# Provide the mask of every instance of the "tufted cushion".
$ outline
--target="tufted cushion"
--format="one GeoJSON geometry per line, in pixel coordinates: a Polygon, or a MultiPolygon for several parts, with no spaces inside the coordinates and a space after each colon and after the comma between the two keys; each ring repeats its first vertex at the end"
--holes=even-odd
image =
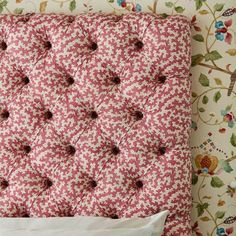
{"type": "Polygon", "coordinates": [[[142,217],[149,216],[163,210],[170,210],[165,230],[165,235],[190,235],[189,213],[191,205],[190,186],[190,174],[191,170],[189,145],[190,105],[190,83],[189,76],[190,54],[190,27],[188,19],[182,16],[170,16],[165,19],[152,14],[139,13],[120,16],[98,14],[94,13],[75,16],[51,15],[0,16],[0,186],[0,217],[41,217],[91,215],[111,217],[142,217]]]}

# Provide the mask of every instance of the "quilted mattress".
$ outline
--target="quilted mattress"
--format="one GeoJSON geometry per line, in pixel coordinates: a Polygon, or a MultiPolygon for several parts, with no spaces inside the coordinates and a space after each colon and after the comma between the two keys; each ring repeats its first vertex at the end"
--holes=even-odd
{"type": "Polygon", "coordinates": [[[51,14],[45,15],[36,14],[19,16],[1,15],[0,20],[0,217],[43,217],[89,215],[117,218],[126,217],[142,217],[149,216],[163,210],[169,210],[170,214],[166,223],[165,236],[191,235],[190,219],[189,214],[191,206],[191,169],[189,143],[190,109],[190,82],[189,77],[190,55],[190,24],[188,19],[180,15],[166,17],[145,13],[136,13],[119,16],[94,13],[74,16],[58,15],[51,14]]]}

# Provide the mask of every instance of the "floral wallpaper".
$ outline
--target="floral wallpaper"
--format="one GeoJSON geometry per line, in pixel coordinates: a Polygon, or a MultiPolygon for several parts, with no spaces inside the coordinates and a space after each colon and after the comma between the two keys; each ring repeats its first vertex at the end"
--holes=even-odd
{"type": "Polygon", "coordinates": [[[31,12],[76,14],[82,12],[110,12],[121,14],[133,11],[137,12],[143,11],[166,15],[175,14],[183,14],[188,16],[192,23],[192,66],[190,75],[192,79],[192,129],[191,140],[193,171],[192,185],[193,183],[192,194],[193,198],[192,221],[193,235],[200,236],[219,236],[236,235],[236,84],[236,50],[236,0],[141,0],[137,1],[129,0],[45,0],[38,1],[30,0],[0,0],[0,13],[15,14],[23,14],[31,12]]]}

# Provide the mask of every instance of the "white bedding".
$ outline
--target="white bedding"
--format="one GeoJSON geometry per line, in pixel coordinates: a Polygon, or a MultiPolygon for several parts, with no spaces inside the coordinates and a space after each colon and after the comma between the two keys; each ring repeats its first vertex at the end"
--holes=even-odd
{"type": "Polygon", "coordinates": [[[164,211],[149,217],[143,218],[131,218],[113,219],[101,217],[93,217],[85,216],[53,218],[0,218],[0,236],[161,236],[164,228],[164,224],[169,211],[164,211]]]}

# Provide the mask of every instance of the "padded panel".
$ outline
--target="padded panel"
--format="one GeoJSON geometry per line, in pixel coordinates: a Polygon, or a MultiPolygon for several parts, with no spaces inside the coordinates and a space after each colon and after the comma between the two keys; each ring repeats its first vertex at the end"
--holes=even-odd
{"type": "Polygon", "coordinates": [[[191,235],[189,216],[191,204],[190,188],[191,170],[189,145],[190,107],[190,82],[189,77],[190,55],[190,25],[188,19],[180,15],[170,16],[165,19],[153,14],[137,13],[120,16],[93,13],[75,16],[53,15],[0,16],[0,62],[1,66],[0,89],[0,217],[20,217],[24,216],[37,217],[95,215],[110,217],[145,217],[163,210],[171,211],[165,229],[165,235],[191,235]]]}

